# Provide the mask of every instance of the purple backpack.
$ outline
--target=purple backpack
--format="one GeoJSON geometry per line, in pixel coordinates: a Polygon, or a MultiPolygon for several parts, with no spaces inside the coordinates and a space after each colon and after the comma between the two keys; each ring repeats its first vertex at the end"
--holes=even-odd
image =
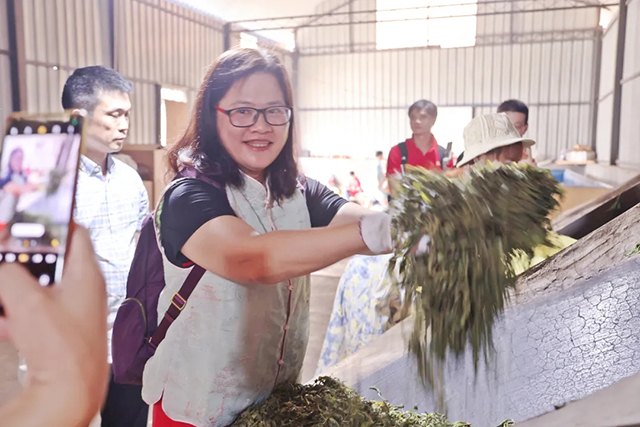
{"type": "MultiPolygon", "coordinates": [[[[126,299],[119,308],[114,322],[112,340],[112,366],[115,383],[137,385],[142,384],[142,376],[145,364],[154,353],[157,347],[164,338],[169,327],[185,306],[190,295],[205,272],[203,268],[194,264],[192,269],[179,291],[172,296],[170,304],[159,326],[157,317],[159,296],[165,286],[163,259],[159,246],[154,223],[155,211],[144,220],[128,277],[126,299]]],[[[185,169],[178,174],[169,188],[185,178],[196,178],[219,187],[216,183],[192,169],[185,169]]]]}

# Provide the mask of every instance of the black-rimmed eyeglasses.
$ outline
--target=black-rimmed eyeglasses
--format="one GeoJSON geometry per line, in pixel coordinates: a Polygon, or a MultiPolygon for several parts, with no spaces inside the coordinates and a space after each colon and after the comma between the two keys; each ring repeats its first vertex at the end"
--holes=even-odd
{"type": "Polygon", "coordinates": [[[235,127],[243,128],[250,127],[256,124],[261,113],[264,116],[265,120],[269,125],[276,126],[283,126],[290,122],[292,115],[292,108],[284,106],[274,106],[263,109],[259,109],[248,107],[243,107],[227,110],[223,109],[216,105],[216,110],[228,116],[231,124],[235,127]]]}

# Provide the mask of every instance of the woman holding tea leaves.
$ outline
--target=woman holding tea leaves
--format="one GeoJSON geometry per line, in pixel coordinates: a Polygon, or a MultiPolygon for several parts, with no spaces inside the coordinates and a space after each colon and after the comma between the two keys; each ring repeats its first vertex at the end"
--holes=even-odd
{"type": "Polygon", "coordinates": [[[299,379],[309,334],[309,274],[355,254],[373,255],[392,252],[390,215],[369,211],[345,200],[315,180],[299,177],[294,154],[294,110],[290,81],[283,66],[276,57],[251,49],[236,49],[224,53],[210,69],[199,92],[191,122],[184,136],[169,152],[169,163],[175,173],[190,171],[189,178],[176,181],[163,196],[155,217],[161,245],[166,286],[160,296],[158,307],[159,320],[172,303],[180,303],[182,311],[145,367],[143,378],[143,399],[154,407],[154,426],[227,426],[246,408],[267,398],[277,384],[299,379]],[[187,302],[173,299],[195,263],[206,270],[187,302]]]}

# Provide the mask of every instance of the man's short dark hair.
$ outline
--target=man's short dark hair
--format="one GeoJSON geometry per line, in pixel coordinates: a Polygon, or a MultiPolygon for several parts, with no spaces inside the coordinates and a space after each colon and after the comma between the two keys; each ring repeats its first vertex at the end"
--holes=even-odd
{"type": "Polygon", "coordinates": [[[376,157],[381,156],[383,156],[383,152],[381,151],[376,151],[376,157]]]}
{"type": "Polygon", "coordinates": [[[498,113],[509,112],[516,112],[524,114],[525,118],[525,124],[528,124],[528,120],[529,112],[528,106],[523,102],[515,99],[511,99],[504,102],[498,107],[497,111],[498,113]]]}
{"type": "Polygon", "coordinates": [[[76,69],[66,82],[62,94],[62,105],[64,109],[84,109],[91,113],[99,105],[101,95],[105,93],[112,92],[129,93],[133,92],[133,85],[119,73],[113,69],[102,66],[90,66],[76,69]]]}
{"type": "Polygon", "coordinates": [[[411,105],[408,111],[409,116],[413,110],[426,110],[428,114],[432,115],[433,117],[437,117],[438,112],[437,107],[433,102],[426,100],[420,100],[411,105]]]}

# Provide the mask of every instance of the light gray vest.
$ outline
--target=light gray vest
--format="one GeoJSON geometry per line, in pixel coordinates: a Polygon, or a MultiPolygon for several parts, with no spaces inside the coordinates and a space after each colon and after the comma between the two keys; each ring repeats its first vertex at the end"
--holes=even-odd
{"type": "MultiPolygon", "coordinates": [[[[143,380],[143,398],[150,405],[162,399],[163,410],[173,420],[192,424],[198,427],[229,425],[238,414],[249,406],[266,398],[278,382],[299,380],[308,339],[310,286],[309,275],[274,285],[243,285],[235,283],[207,271],[190,297],[184,310],[168,331],[166,337],[146,365],[143,380]]],[[[235,214],[259,233],[281,230],[307,229],[311,227],[305,198],[299,190],[290,198],[271,208],[266,202],[269,197],[263,185],[245,175],[245,183],[241,189],[226,187],[226,193],[235,214]]],[[[166,287],[159,298],[158,319],[162,319],[173,294],[179,290],[190,270],[176,267],[163,256],[166,287]]]]}

